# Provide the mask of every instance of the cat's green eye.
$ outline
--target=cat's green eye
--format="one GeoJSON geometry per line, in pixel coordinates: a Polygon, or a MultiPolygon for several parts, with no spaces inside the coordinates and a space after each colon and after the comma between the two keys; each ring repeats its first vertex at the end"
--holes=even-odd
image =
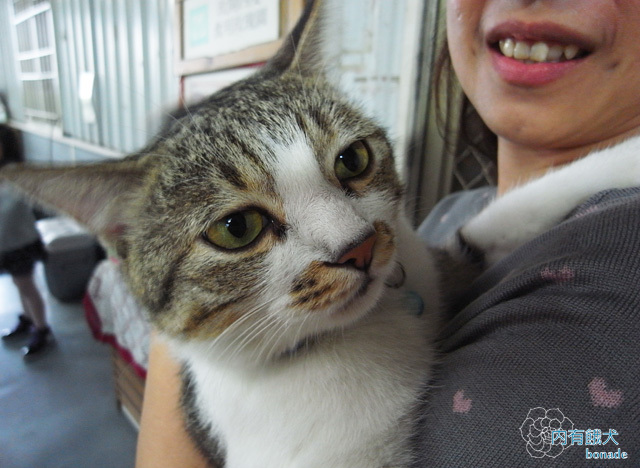
{"type": "Polygon", "coordinates": [[[336,157],[335,164],[335,172],[338,179],[342,181],[356,177],[365,172],[370,163],[370,157],[369,152],[365,144],[360,141],[356,141],[344,150],[336,157]]]}
{"type": "Polygon", "coordinates": [[[247,246],[257,238],[265,227],[267,221],[264,215],[257,211],[253,210],[246,210],[248,211],[239,212],[228,215],[215,222],[206,230],[204,234],[207,240],[213,244],[224,249],[232,250],[241,248],[247,246]]]}

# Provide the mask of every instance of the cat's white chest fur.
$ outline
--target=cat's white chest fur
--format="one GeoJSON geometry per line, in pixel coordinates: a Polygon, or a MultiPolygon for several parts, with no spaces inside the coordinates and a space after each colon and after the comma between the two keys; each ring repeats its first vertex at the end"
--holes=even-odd
{"type": "Polygon", "coordinates": [[[203,349],[196,351],[193,345],[177,346],[189,368],[197,388],[196,404],[207,420],[216,422],[211,434],[223,442],[227,467],[239,468],[334,467],[366,468],[403,465],[408,455],[406,443],[410,434],[410,414],[428,377],[432,359],[429,341],[429,318],[408,313],[401,291],[389,293],[367,319],[340,334],[319,341],[308,348],[265,367],[231,367],[227,364],[210,358],[203,349]]]}

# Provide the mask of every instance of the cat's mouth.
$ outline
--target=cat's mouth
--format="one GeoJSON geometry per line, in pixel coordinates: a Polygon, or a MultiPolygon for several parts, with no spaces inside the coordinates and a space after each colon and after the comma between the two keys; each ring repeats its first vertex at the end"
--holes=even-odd
{"type": "Polygon", "coordinates": [[[309,349],[325,336],[332,333],[335,328],[358,319],[363,314],[363,310],[369,310],[365,307],[361,307],[357,301],[364,301],[367,296],[370,289],[375,280],[367,275],[360,287],[354,292],[351,290],[347,291],[349,294],[345,300],[336,308],[328,307],[329,315],[333,321],[338,323],[321,332],[317,331],[299,340],[292,346],[285,350],[282,356],[286,356],[290,357],[309,349]]]}
{"type": "Polygon", "coordinates": [[[364,279],[362,285],[354,292],[350,291],[346,291],[350,296],[350,298],[348,294],[346,299],[343,303],[339,305],[337,309],[331,312],[331,316],[337,317],[342,315],[354,308],[354,307],[358,301],[365,297],[370,288],[370,287],[374,280],[368,275],[364,279]]]}

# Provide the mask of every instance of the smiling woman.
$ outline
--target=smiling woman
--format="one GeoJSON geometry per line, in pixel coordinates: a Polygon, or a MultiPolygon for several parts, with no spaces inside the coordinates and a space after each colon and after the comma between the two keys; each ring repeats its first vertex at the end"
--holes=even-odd
{"type": "Polygon", "coordinates": [[[499,137],[499,186],[501,193],[517,182],[541,174],[548,168],[576,159],[593,149],[617,142],[637,132],[640,121],[640,5],[636,2],[624,2],[597,0],[577,1],[490,1],[452,0],[448,2],[447,23],[451,59],[464,91],[490,129],[499,137]]]}
{"type": "MultiPolygon", "coordinates": [[[[465,96],[486,126],[485,141],[497,140],[498,181],[496,206],[509,200],[514,203],[510,218],[518,217],[523,228],[534,231],[547,213],[564,204],[566,216],[542,230],[543,234],[497,262],[453,299],[439,341],[442,359],[419,430],[421,457],[414,467],[487,466],[531,466],[535,457],[548,467],[583,467],[597,446],[607,445],[605,434],[618,436],[614,447],[635,460],[640,450],[638,429],[640,392],[638,383],[640,320],[640,298],[637,293],[640,280],[640,178],[633,176],[624,190],[613,179],[636,171],[640,162],[640,3],[609,0],[447,0],[448,57],[465,96]],[[542,190],[527,197],[519,186],[530,180],[542,190]],[[595,195],[577,204],[572,196],[587,189],[595,195]],[[570,180],[558,181],[563,171],[579,169],[570,180]],[[596,154],[607,155],[599,164],[592,157],[596,154]]],[[[434,245],[449,234],[464,244],[476,221],[467,222],[495,196],[494,188],[455,195],[443,201],[420,227],[423,234],[434,245]]],[[[503,243],[511,234],[500,216],[487,229],[501,236],[503,243]]],[[[461,125],[478,140],[467,120],[461,125]]]]}

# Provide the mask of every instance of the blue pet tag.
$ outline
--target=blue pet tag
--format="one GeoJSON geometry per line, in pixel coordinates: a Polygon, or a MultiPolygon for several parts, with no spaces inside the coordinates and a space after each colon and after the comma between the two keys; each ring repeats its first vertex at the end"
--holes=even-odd
{"type": "Polygon", "coordinates": [[[405,301],[411,314],[417,316],[422,316],[424,309],[424,303],[420,295],[412,291],[408,291],[405,295],[405,301]]]}

